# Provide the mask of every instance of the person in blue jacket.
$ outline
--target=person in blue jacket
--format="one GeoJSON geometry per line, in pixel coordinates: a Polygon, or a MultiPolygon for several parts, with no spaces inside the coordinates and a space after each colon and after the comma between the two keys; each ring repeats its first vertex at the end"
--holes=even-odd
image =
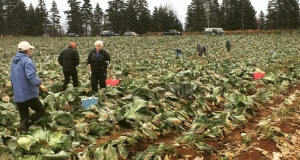
{"type": "Polygon", "coordinates": [[[36,74],[36,69],[35,65],[33,61],[30,57],[32,56],[32,50],[35,48],[25,41],[23,41],[18,44],[18,51],[13,59],[10,72],[10,78],[12,83],[14,96],[14,101],[16,104],[19,112],[20,118],[20,123],[17,127],[18,132],[27,132],[30,126],[32,125],[45,114],[45,109],[43,105],[39,99],[39,87],[43,92],[47,92],[47,88],[43,84],[39,77],[36,74]],[[31,116],[29,113],[29,108],[35,111],[31,116]]]}

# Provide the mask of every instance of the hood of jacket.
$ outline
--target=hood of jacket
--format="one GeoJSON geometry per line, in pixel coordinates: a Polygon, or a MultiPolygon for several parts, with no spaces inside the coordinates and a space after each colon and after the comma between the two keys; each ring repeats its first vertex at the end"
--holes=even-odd
{"type": "Polygon", "coordinates": [[[21,53],[18,52],[14,58],[13,57],[13,62],[16,64],[17,63],[22,59],[26,57],[29,57],[27,54],[21,53]]]}

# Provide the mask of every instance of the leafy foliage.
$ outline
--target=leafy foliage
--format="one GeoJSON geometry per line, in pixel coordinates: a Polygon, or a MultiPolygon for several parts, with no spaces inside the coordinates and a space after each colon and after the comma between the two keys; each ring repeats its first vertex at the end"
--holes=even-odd
{"type": "MultiPolygon", "coordinates": [[[[85,110],[81,107],[81,99],[87,98],[89,91],[89,74],[84,63],[86,58],[84,54],[80,54],[82,65],[78,66],[80,83],[79,88],[74,88],[70,85],[66,91],[61,92],[57,89],[63,79],[61,75],[62,71],[55,60],[61,50],[65,47],[63,42],[71,40],[70,38],[55,40],[44,38],[28,38],[29,42],[36,46],[33,59],[37,67],[37,73],[50,90],[48,94],[40,94],[40,98],[47,109],[47,114],[38,123],[31,127],[28,134],[18,136],[15,128],[19,122],[18,112],[13,102],[12,89],[8,83],[9,77],[7,70],[10,66],[12,56],[15,52],[14,44],[18,44],[18,39],[1,39],[0,51],[6,55],[0,62],[0,69],[3,73],[0,77],[1,86],[0,93],[2,101],[0,103],[1,122],[0,133],[0,155],[8,154],[12,157],[22,157],[30,159],[53,158],[61,157],[65,159],[72,157],[79,157],[103,159],[133,158],[132,152],[128,147],[136,145],[143,140],[156,140],[162,135],[173,133],[181,134],[176,140],[180,145],[187,144],[197,150],[218,152],[212,147],[202,142],[207,138],[223,138],[239,125],[246,125],[248,119],[255,115],[256,110],[263,103],[270,100],[276,93],[285,91],[287,86],[295,84],[300,77],[299,64],[297,56],[299,40],[298,35],[258,35],[254,36],[231,36],[223,37],[205,36],[163,37],[137,37],[133,39],[126,37],[110,39],[104,37],[105,47],[111,55],[112,62],[108,70],[108,77],[121,79],[121,83],[116,87],[109,87],[94,94],[98,99],[98,103],[85,110]],[[195,38],[208,45],[208,55],[201,59],[195,58],[195,38]],[[118,132],[124,130],[129,131],[97,145],[97,139],[103,139],[112,132],[118,132]],[[185,54],[181,59],[175,59],[174,49],[182,44],[185,54]],[[259,80],[253,80],[253,74],[258,68],[266,72],[266,76],[259,80]],[[230,54],[226,53],[226,48],[220,48],[228,38],[234,46],[230,54]],[[78,153],[73,149],[83,145],[84,152],[78,153]],[[270,48],[275,50],[276,54],[270,54],[270,48]]],[[[173,155],[174,148],[163,144],[152,146],[136,155],[135,158],[143,157],[151,159],[158,159],[163,155],[173,155]]],[[[76,42],[81,46],[77,49],[82,53],[88,53],[92,44],[90,44],[91,38],[76,38],[76,42]]]]}

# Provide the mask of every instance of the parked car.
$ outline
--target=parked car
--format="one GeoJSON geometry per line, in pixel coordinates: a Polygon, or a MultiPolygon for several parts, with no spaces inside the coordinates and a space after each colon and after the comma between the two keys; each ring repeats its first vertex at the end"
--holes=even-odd
{"type": "Polygon", "coordinates": [[[128,31],[129,32],[125,32],[124,35],[125,36],[138,36],[140,35],[134,32],[128,31]]]}
{"type": "Polygon", "coordinates": [[[65,35],[68,37],[79,37],[79,35],[74,33],[69,33],[65,35]]]}
{"type": "Polygon", "coordinates": [[[225,33],[223,29],[221,28],[205,28],[205,30],[204,34],[213,35],[224,35],[225,33]]]}
{"type": "Polygon", "coordinates": [[[182,33],[176,30],[169,30],[169,32],[164,32],[160,35],[182,35],[182,33]]]}
{"type": "Polygon", "coordinates": [[[120,36],[118,34],[111,31],[105,31],[101,32],[101,37],[107,37],[116,36],[120,36]]]}

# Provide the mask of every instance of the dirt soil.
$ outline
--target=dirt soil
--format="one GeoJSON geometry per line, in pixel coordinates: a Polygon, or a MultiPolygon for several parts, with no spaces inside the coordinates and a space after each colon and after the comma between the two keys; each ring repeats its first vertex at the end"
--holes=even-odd
{"type": "Polygon", "coordinates": [[[246,152],[244,152],[236,157],[234,158],[237,160],[263,160],[263,157],[259,151],[252,149],[251,149],[246,152]]]}
{"type": "MultiPolygon", "coordinates": [[[[273,115],[276,115],[274,119],[270,126],[279,128],[283,134],[288,134],[292,135],[298,130],[300,130],[300,113],[291,111],[285,117],[277,114],[276,112],[282,111],[282,109],[278,109],[278,110],[274,112],[273,108],[277,109],[279,105],[284,103],[286,98],[300,90],[300,85],[291,87],[283,96],[277,96],[273,97],[272,102],[261,105],[265,107],[257,112],[256,110],[256,115],[251,118],[246,126],[240,126],[233,130],[229,136],[224,139],[219,139],[216,141],[204,141],[208,144],[212,146],[221,151],[221,155],[217,156],[211,153],[202,153],[202,157],[206,160],[218,159],[225,156],[227,154],[227,159],[244,160],[264,160],[273,159],[273,153],[282,153],[280,149],[277,147],[278,143],[276,143],[273,139],[269,138],[263,138],[258,134],[253,134],[259,131],[258,125],[261,120],[269,118],[273,115]],[[248,146],[243,143],[242,134],[252,134],[256,135],[252,138],[251,146],[248,146]]],[[[283,109],[295,108],[299,110],[300,93],[292,105],[286,105],[283,109]]],[[[297,150],[300,152],[300,146],[296,146],[297,150]]],[[[294,155],[293,159],[300,159],[300,157],[295,157],[294,155]]],[[[275,132],[273,137],[279,136],[275,132]]],[[[285,159],[284,157],[281,158],[285,159]]]]}
{"type": "Polygon", "coordinates": [[[291,119],[288,119],[282,123],[278,125],[275,125],[280,128],[282,132],[290,134],[293,134],[297,131],[295,130],[299,130],[300,129],[298,124],[294,124],[296,123],[291,119]]]}

